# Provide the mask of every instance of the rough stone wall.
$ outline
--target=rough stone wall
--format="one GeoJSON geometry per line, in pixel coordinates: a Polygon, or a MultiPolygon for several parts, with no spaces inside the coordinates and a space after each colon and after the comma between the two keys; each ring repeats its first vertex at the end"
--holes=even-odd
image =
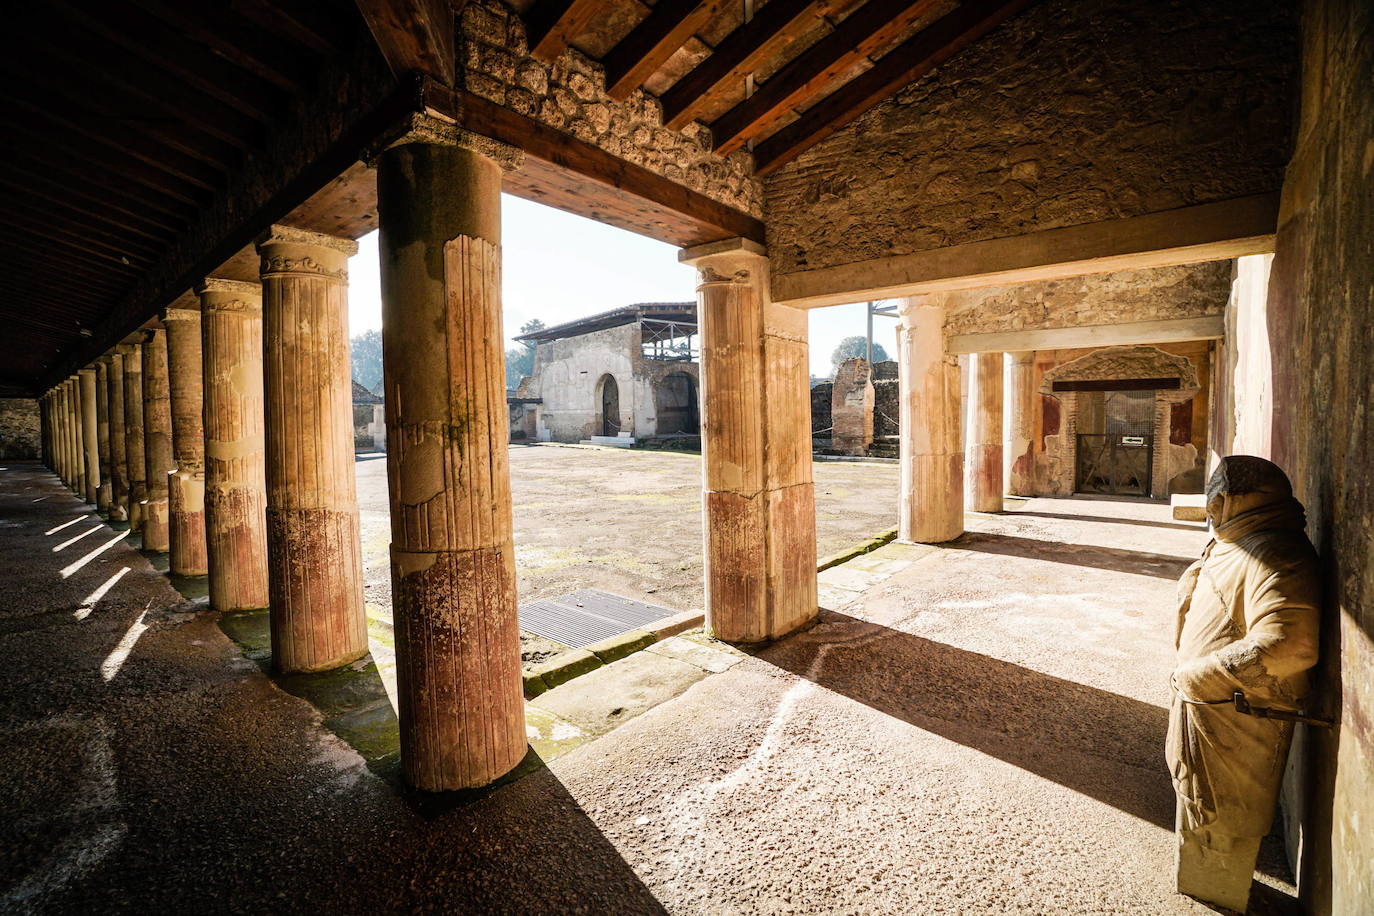
{"type": "Polygon", "coordinates": [[[723,158],[711,152],[712,138],[706,125],[694,121],[679,132],[662,127],[662,107],[655,97],[639,89],[622,103],[606,96],[603,66],[570,47],[550,65],[530,57],[523,22],[512,9],[498,0],[474,0],[464,7],[462,17],[464,44],[461,57],[465,87],[474,94],[571,135],[713,199],[758,217],[762,215],[762,189],[752,174],[752,157],[743,150],[723,158]]]}
{"type": "Polygon", "coordinates": [[[895,378],[879,379],[874,381],[874,435],[876,439],[899,435],[900,393],[899,381],[895,378]]]}
{"type": "Polygon", "coordinates": [[[948,335],[1102,325],[1130,322],[1221,316],[1225,311],[1231,288],[1232,262],[1227,260],[1149,269],[1094,274],[1064,279],[952,292],[946,295],[946,331],[948,335]]]}
{"type": "Polygon", "coordinates": [[[1300,893],[1308,913],[1368,913],[1374,885],[1374,643],[1374,409],[1370,406],[1374,385],[1374,193],[1374,6],[1359,0],[1309,0],[1303,14],[1302,111],[1295,154],[1287,172],[1268,293],[1267,324],[1273,395],[1272,459],[1287,470],[1308,513],[1308,530],[1321,556],[1325,581],[1321,661],[1309,707],[1339,723],[1334,730],[1299,729],[1284,795],[1291,848],[1301,835],[1300,893]]]}
{"type": "Polygon", "coordinates": [[[875,395],[870,366],[864,358],[856,357],[844,360],[836,369],[832,388],[831,415],[833,427],[832,440],[833,448],[846,454],[859,455],[864,454],[872,442],[874,433],[873,411],[875,395]]]}
{"type": "Polygon", "coordinates": [[[39,459],[41,449],[40,416],[37,400],[29,398],[0,398],[0,459],[6,460],[21,459],[39,459]]]}
{"type": "Polygon", "coordinates": [[[1292,0],[1143,0],[1045,0],[1012,19],[926,77],[906,87],[765,180],[765,216],[771,265],[775,275],[1164,210],[1277,190],[1286,161],[1296,48],[1292,0]]]}

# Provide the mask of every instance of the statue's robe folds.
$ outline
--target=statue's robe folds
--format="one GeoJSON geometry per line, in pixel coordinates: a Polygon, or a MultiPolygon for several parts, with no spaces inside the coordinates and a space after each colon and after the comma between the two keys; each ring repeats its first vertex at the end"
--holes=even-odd
{"type": "Polygon", "coordinates": [[[1241,714],[1229,701],[1238,689],[1255,705],[1297,710],[1308,690],[1308,671],[1317,660],[1319,587],[1316,555],[1305,534],[1302,506],[1293,498],[1262,492],[1226,497],[1213,540],[1180,580],[1176,644],[1179,662],[1174,677],[1166,753],[1177,795],[1178,891],[1244,912],[1259,845],[1271,824],[1293,728],[1291,723],[1241,714]]]}

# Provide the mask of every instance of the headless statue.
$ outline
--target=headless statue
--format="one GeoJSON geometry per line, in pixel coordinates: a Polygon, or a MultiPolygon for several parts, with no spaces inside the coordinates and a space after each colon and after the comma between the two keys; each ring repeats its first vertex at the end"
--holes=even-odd
{"type": "Polygon", "coordinates": [[[1177,655],[1166,752],[1177,796],[1177,891],[1244,913],[1260,843],[1270,827],[1292,734],[1293,723],[1243,714],[1231,700],[1241,690],[1250,705],[1297,711],[1308,690],[1308,671],[1317,661],[1319,588],[1316,555],[1305,533],[1305,515],[1283,470],[1265,459],[1248,456],[1224,457],[1206,486],[1207,511],[1215,537],[1180,580],[1176,640],[1177,655]]]}

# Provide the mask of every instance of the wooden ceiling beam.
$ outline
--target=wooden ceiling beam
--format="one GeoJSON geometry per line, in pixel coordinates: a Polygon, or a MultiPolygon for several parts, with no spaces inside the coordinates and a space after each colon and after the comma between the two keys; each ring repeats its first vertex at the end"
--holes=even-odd
{"type": "Polygon", "coordinates": [[[603,3],[599,0],[537,0],[524,15],[529,51],[532,56],[546,62],[552,62],[567,48],[571,41],[583,33],[597,14],[603,11],[603,3]]]}
{"type": "Polygon", "coordinates": [[[179,186],[166,175],[127,158],[121,158],[107,151],[77,145],[74,149],[59,136],[38,131],[10,116],[0,112],[0,125],[4,126],[10,151],[27,153],[30,159],[47,162],[50,175],[53,170],[67,173],[76,179],[106,188],[128,181],[139,185],[136,200],[144,206],[175,216],[181,217],[194,211],[200,204],[200,197],[194,190],[179,186]]]}
{"type": "Polygon", "coordinates": [[[507,177],[508,190],[531,199],[557,200],[558,207],[683,246],[737,236],[763,242],[763,225],[760,220],[596,147],[467,92],[458,94],[459,124],[468,130],[521,147],[534,161],[507,177]],[[518,183],[537,173],[535,184],[518,188],[518,183]]]}
{"type": "MultiPolygon", "coordinates": [[[[69,290],[58,291],[47,287],[34,287],[29,285],[2,284],[0,288],[0,304],[10,300],[20,300],[33,303],[43,307],[45,315],[72,316],[72,305],[79,306],[82,315],[97,316],[108,301],[103,298],[84,296],[69,290]]],[[[13,308],[7,312],[1,304],[0,311],[8,315],[14,313],[13,308]]],[[[26,313],[32,315],[32,310],[26,313]]]]}
{"type": "Polygon", "coordinates": [[[47,205],[43,201],[21,193],[12,194],[0,207],[0,219],[8,218],[13,213],[24,214],[56,229],[101,243],[122,255],[145,260],[156,258],[164,246],[155,245],[135,236],[108,231],[106,225],[83,219],[73,221],[70,216],[47,205]]]}
{"type": "Polygon", "coordinates": [[[312,2],[310,1],[285,3],[280,0],[234,0],[233,9],[264,27],[281,33],[297,43],[322,56],[332,55],[344,49],[348,43],[348,21],[340,12],[348,8],[343,4],[312,2]]]}
{"type": "Polygon", "coordinates": [[[23,263],[28,271],[37,268],[48,270],[55,277],[67,277],[111,295],[116,295],[136,279],[138,271],[134,268],[118,264],[95,267],[68,253],[56,251],[53,245],[37,242],[24,233],[10,229],[0,235],[4,245],[24,254],[23,263]]]}
{"type": "Polygon", "coordinates": [[[606,54],[602,62],[605,67],[607,93],[611,98],[623,101],[655,72],[703,26],[719,9],[722,0],[659,0],[648,15],[631,32],[606,54]]]}
{"type": "Polygon", "coordinates": [[[234,16],[228,9],[217,4],[187,4],[180,0],[131,0],[147,13],[162,20],[186,37],[187,41],[288,92],[295,92],[309,76],[311,64],[308,56],[293,54],[281,39],[234,16]]]}
{"type": "Polygon", "coordinates": [[[75,231],[55,225],[46,213],[25,208],[9,201],[0,211],[0,218],[30,234],[60,243],[98,257],[106,258],[134,267],[146,266],[154,261],[154,256],[141,252],[128,250],[127,246],[110,242],[88,229],[75,231]]]}
{"type": "Polygon", "coordinates": [[[716,152],[723,155],[740,148],[749,140],[771,130],[801,105],[825,89],[865,58],[882,50],[937,4],[938,0],[869,0],[766,82],[750,97],[740,102],[711,124],[716,152]]]}
{"type": "Polygon", "coordinates": [[[784,45],[789,43],[819,16],[818,0],[771,0],[755,14],[753,19],[735,29],[718,44],[710,55],[670,87],[661,97],[665,127],[680,129],[696,117],[713,95],[728,86],[741,85],[746,77],[784,45]]]}
{"type": "MultiPolygon", "coordinates": [[[[133,159],[141,170],[151,169],[164,174],[167,178],[211,193],[224,185],[225,177],[223,173],[199,160],[158,144],[135,132],[102,130],[89,119],[64,116],[58,106],[45,106],[14,93],[7,99],[23,111],[25,121],[45,125],[59,133],[77,134],[86,141],[106,148],[122,159],[133,159]]],[[[82,149],[90,149],[83,144],[82,149]]]]}
{"type": "Polygon", "coordinates": [[[12,150],[9,156],[0,155],[0,183],[11,186],[18,184],[32,194],[54,205],[64,206],[88,216],[97,216],[112,222],[115,214],[119,215],[118,226],[124,230],[164,242],[182,230],[183,223],[155,214],[150,214],[146,209],[121,202],[119,196],[99,196],[82,187],[61,182],[43,168],[41,163],[36,167],[24,157],[16,157],[12,150]]]}
{"type": "Polygon", "coordinates": [[[449,0],[354,0],[396,78],[401,79],[409,74],[421,73],[446,85],[453,85],[455,78],[455,14],[449,0]]]}
{"type": "Polygon", "coordinates": [[[283,106],[284,100],[276,89],[218,57],[201,53],[160,20],[129,4],[114,0],[103,0],[96,15],[66,0],[47,0],[65,19],[76,22],[113,48],[121,48],[126,55],[133,55],[151,65],[168,71],[180,81],[262,123],[269,123],[283,106]]]}
{"type": "Polygon", "coordinates": [[[930,72],[1012,16],[1031,5],[1037,0],[967,0],[963,4],[882,57],[875,66],[818,103],[798,120],[757,146],[754,152],[757,174],[764,175],[793,160],[803,152],[841,129],[883,99],[930,72]]]}

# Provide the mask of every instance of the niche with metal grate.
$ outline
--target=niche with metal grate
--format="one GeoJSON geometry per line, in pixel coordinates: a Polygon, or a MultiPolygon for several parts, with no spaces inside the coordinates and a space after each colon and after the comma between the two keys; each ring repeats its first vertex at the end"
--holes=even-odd
{"type": "Polygon", "coordinates": [[[672,609],[656,606],[595,589],[583,589],[565,595],[530,602],[519,606],[520,629],[574,648],[580,648],[595,642],[639,628],[679,613],[672,609]]]}

